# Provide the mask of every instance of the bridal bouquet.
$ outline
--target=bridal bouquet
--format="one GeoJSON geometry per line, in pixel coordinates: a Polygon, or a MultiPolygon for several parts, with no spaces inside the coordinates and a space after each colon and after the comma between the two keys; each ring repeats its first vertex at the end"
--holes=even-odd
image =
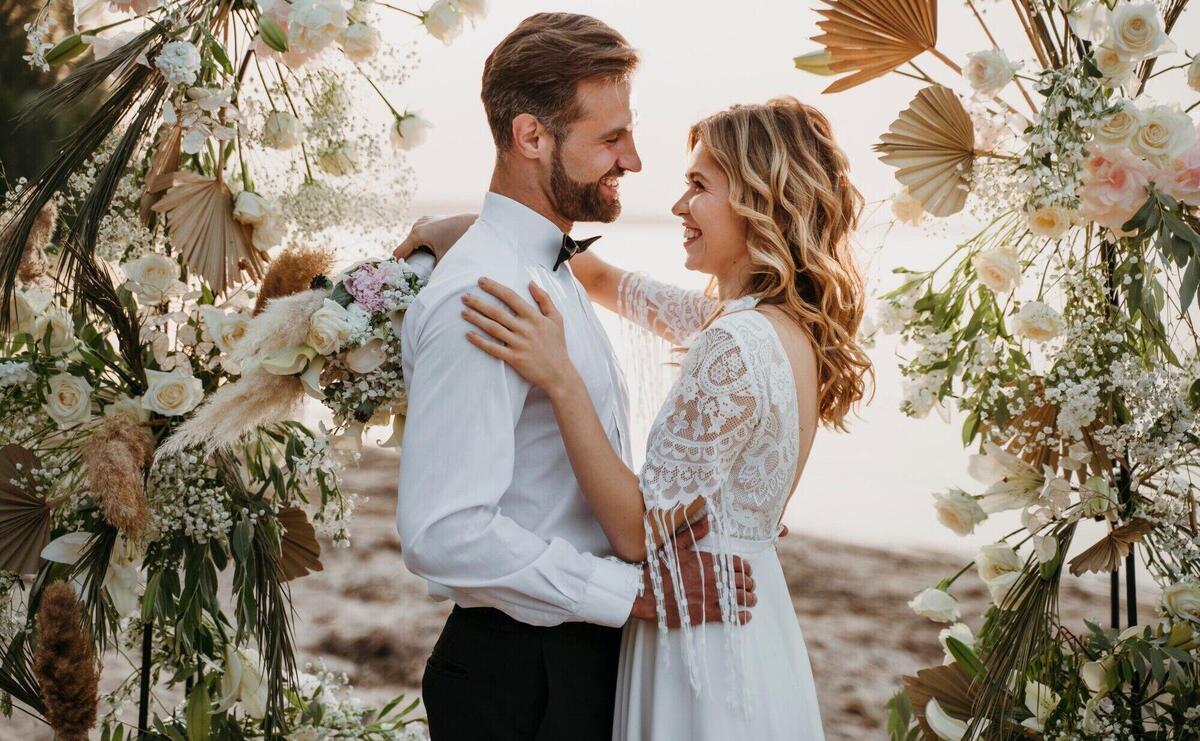
{"type": "Polygon", "coordinates": [[[1190,739],[1200,737],[1200,540],[1195,507],[1200,449],[1200,366],[1197,300],[1200,283],[1200,139],[1195,112],[1200,103],[1200,55],[1189,57],[1172,31],[1199,20],[1187,0],[1013,0],[1009,17],[1021,46],[1001,48],[991,27],[1003,9],[970,0],[953,5],[979,23],[982,48],[958,61],[938,50],[937,0],[824,0],[820,51],[797,58],[798,67],[838,77],[827,92],[845,90],[894,72],[922,86],[875,147],[903,187],[891,205],[898,220],[914,225],[963,213],[980,225],[932,270],[898,269],[899,285],[883,296],[875,328],[901,339],[906,414],[960,413],[964,446],[978,446],[968,468],[976,486],[933,494],[937,519],[964,537],[982,522],[1012,512],[1012,532],[999,542],[983,544],[975,561],[912,599],[912,609],[940,624],[946,664],[918,671],[891,704],[891,738],[1190,739]],[[1090,572],[1111,575],[1110,609],[1084,625],[1063,625],[1057,614],[1057,597],[1064,578],[1090,572]],[[964,614],[953,593],[960,580],[979,578],[993,603],[979,621],[964,614]],[[1156,616],[1138,619],[1135,560],[1139,554],[1162,594],[1156,616]],[[917,62],[926,53],[950,72],[939,80],[917,62]],[[1120,571],[1125,575],[1125,620],[1122,626],[1120,571]]]}
{"type": "Polygon", "coordinates": [[[297,669],[289,582],[322,570],[319,535],[347,547],[355,495],[342,488],[339,440],[295,420],[305,388],[324,397],[340,430],[402,414],[405,400],[393,325],[422,283],[404,263],[388,260],[361,263],[333,286],[334,265],[382,249],[413,189],[402,153],[424,139],[430,124],[387,98],[412,72],[411,34],[383,34],[377,14],[392,11],[444,42],[485,9],[483,1],[438,0],[426,12],[368,0],[44,0],[15,10],[28,35],[28,63],[50,86],[30,104],[13,136],[36,135],[35,125],[73,108],[89,108],[37,179],[6,181],[0,206],[0,713],[19,708],[47,722],[61,739],[82,739],[96,726],[104,738],[418,738],[410,704],[371,708],[335,695],[327,678],[297,669]],[[381,116],[350,114],[362,101],[378,99],[381,116]],[[235,398],[220,419],[204,416],[221,401],[235,398]],[[201,419],[213,420],[203,436],[187,437],[201,419]]]}

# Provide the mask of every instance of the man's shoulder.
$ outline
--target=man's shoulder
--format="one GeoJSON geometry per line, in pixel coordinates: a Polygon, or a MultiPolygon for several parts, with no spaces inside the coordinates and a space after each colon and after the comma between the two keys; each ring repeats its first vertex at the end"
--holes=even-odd
{"type": "Polygon", "coordinates": [[[442,259],[432,273],[427,284],[416,297],[408,313],[414,319],[431,315],[438,308],[452,301],[456,308],[459,296],[477,287],[479,278],[486,277],[508,285],[515,285],[521,270],[520,258],[512,236],[483,221],[477,221],[442,259]]]}

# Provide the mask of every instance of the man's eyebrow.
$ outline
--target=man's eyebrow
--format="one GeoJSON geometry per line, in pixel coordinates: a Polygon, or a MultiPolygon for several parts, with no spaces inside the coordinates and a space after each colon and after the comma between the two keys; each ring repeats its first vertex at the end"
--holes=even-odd
{"type": "Polygon", "coordinates": [[[632,121],[631,123],[615,127],[605,132],[601,138],[609,138],[611,137],[632,129],[632,121]]]}

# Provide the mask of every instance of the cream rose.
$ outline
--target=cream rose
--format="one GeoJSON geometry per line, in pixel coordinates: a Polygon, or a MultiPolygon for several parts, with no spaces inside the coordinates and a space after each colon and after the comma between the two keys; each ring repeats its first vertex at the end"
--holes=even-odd
{"type": "Polygon", "coordinates": [[[239,193],[235,200],[233,216],[238,222],[255,227],[259,226],[273,209],[271,202],[256,192],[246,190],[239,193]]]}
{"type": "Polygon", "coordinates": [[[1065,328],[1065,323],[1060,314],[1052,308],[1042,302],[1030,301],[1022,304],[1017,314],[1011,318],[1011,328],[1014,333],[1026,338],[1035,342],[1046,342],[1058,336],[1065,328]]]}
{"type": "Polygon", "coordinates": [[[1093,134],[1097,142],[1107,147],[1123,147],[1128,145],[1137,134],[1142,125],[1143,120],[1141,112],[1132,101],[1122,100],[1117,103],[1117,109],[1106,118],[1100,126],[1093,130],[1093,134]]]}
{"type": "Polygon", "coordinates": [[[423,16],[422,21],[426,29],[433,37],[446,44],[450,43],[461,33],[464,19],[462,12],[452,0],[437,0],[423,16]]]}
{"type": "Polygon", "coordinates": [[[1200,52],[1193,57],[1191,62],[1187,69],[1187,83],[1192,90],[1200,92],[1200,52]]]}
{"type": "Polygon", "coordinates": [[[34,287],[23,289],[16,289],[10,302],[8,312],[8,331],[15,334],[26,334],[35,335],[42,315],[48,308],[52,300],[52,295],[46,290],[34,287]]]}
{"type": "Polygon", "coordinates": [[[179,279],[180,269],[177,262],[171,258],[157,253],[148,253],[132,261],[122,264],[121,268],[126,277],[129,289],[144,303],[157,304],[164,303],[185,290],[185,286],[179,279]]]}
{"type": "Polygon", "coordinates": [[[282,150],[290,149],[298,144],[301,138],[299,121],[290,113],[279,109],[268,114],[264,126],[262,138],[265,144],[269,147],[282,150]]]}
{"type": "Polygon", "coordinates": [[[1170,614],[1179,619],[1184,619],[1200,623],[1200,585],[1193,582],[1178,582],[1165,588],[1162,594],[1163,605],[1170,614]]]}
{"type": "Polygon", "coordinates": [[[951,623],[959,618],[959,606],[956,600],[948,592],[934,588],[923,590],[907,604],[916,614],[936,622],[951,623]]]}
{"type": "Polygon", "coordinates": [[[1165,32],[1163,22],[1154,3],[1148,1],[1120,3],[1109,13],[1109,27],[1105,43],[1127,57],[1138,60],[1156,56],[1166,52],[1173,51],[1175,47],[1165,32]]]}
{"type": "Polygon", "coordinates": [[[1057,239],[1063,236],[1074,222],[1074,215],[1072,211],[1061,206],[1045,206],[1029,214],[1028,219],[1030,231],[1037,236],[1052,239],[1057,239]]]}
{"type": "Polygon", "coordinates": [[[967,624],[959,622],[939,632],[938,639],[944,650],[944,664],[948,665],[954,662],[954,658],[950,651],[947,639],[952,638],[962,643],[969,648],[974,649],[975,638],[970,628],[967,624]]]}
{"type": "Polygon", "coordinates": [[[69,352],[75,348],[75,330],[73,318],[69,310],[61,307],[52,307],[38,320],[33,333],[36,340],[40,342],[45,337],[48,329],[49,333],[46,349],[50,355],[61,355],[69,352]]]}
{"type": "Polygon", "coordinates": [[[1177,105],[1157,105],[1143,112],[1142,124],[1133,138],[1130,145],[1132,151],[1146,158],[1160,163],[1164,163],[1183,153],[1195,142],[1197,137],[1196,126],[1189,116],[1177,105]]]}
{"type": "Polygon", "coordinates": [[[351,24],[344,29],[339,36],[339,41],[347,58],[355,62],[364,62],[374,57],[378,52],[381,46],[381,37],[379,32],[372,26],[364,22],[357,22],[351,24]]]}
{"type": "Polygon", "coordinates": [[[995,293],[1000,294],[1008,293],[1020,284],[1021,270],[1018,256],[1015,250],[1008,246],[977,253],[972,259],[972,264],[980,281],[995,293]]]}
{"type": "Polygon", "coordinates": [[[287,26],[288,40],[288,49],[302,55],[319,52],[335,39],[339,32],[346,27],[348,21],[345,10],[340,0],[294,0],[291,5],[287,26]]]}
{"type": "Polygon", "coordinates": [[[968,54],[968,63],[963,67],[962,74],[975,92],[977,96],[992,97],[1005,87],[1012,79],[1019,66],[1009,61],[1004,52],[998,49],[991,49],[968,54]]]}
{"type": "Polygon", "coordinates": [[[93,390],[86,379],[66,373],[59,373],[49,378],[47,398],[43,408],[60,429],[66,429],[87,421],[91,416],[91,394],[93,390]]]}
{"type": "Polygon", "coordinates": [[[228,353],[234,350],[245,334],[249,324],[249,318],[241,312],[230,313],[211,306],[206,306],[201,309],[203,322],[207,336],[221,352],[228,353]]]}
{"type": "Polygon", "coordinates": [[[966,536],[972,533],[976,525],[986,520],[987,516],[975,498],[960,489],[952,489],[944,493],[935,493],[935,509],[939,522],[960,536],[966,536]]]}
{"type": "Polygon", "coordinates": [[[326,298],[321,308],[314,312],[309,321],[309,329],[306,339],[307,344],[315,350],[319,355],[331,355],[339,351],[349,336],[350,329],[346,309],[335,301],[326,298]]]}
{"type": "Polygon", "coordinates": [[[170,372],[146,370],[147,382],[147,389],[142,398],[143,407],[163,416],[178,416],[188,413],[203,400],[203,391],[201,382],[191,374],[190,369],[184,368],[177,368],[170,372]]]}
{"type": "Polygon", "coordinates": [[[916,198],[905,188],[894,196],[891,203],[891,208],[894,216],[900,221],[911,226],[919,226],[923,219],[925,212],[922,202],[916,198]]]}
{"type": "Polygon", "coordinates": [[[1107,46],[1098,46],[1094,52],[1094,63],[1109,87],[1120,87],[1128,83],[1134,71],[1136,62],[1115,49],[1107,46]]]}
{"type": "Polygon", "coordinates": [[[982,547],[975,560],[978,574],[988,589],[994,603],[998,606],[1003,602],[1008,592],[1019,577],[1023,563],[1018,553],[1006,544],[998,543],[982,547]]]}
{"type": "Polygon", "coordinates": [[[405,115],[395,118],[391,132],[391,143],[399,150],[410,150],[424,143],[428,138],[428,131],[433,128],[433,124],[416,113],[406,113],[405,115]]]}

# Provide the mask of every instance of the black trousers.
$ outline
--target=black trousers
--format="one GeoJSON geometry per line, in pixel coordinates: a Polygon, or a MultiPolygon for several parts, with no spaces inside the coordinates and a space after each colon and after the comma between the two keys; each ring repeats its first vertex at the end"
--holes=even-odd
{"type": "Polygon", "coordinates": [[[621,633],[619,629],[581,623],[568,623],[551,627],[528,626],[492,608],[454,607],[426,665],[422,690],[432,741],[607,741],[611,739],[621,633]]]}

